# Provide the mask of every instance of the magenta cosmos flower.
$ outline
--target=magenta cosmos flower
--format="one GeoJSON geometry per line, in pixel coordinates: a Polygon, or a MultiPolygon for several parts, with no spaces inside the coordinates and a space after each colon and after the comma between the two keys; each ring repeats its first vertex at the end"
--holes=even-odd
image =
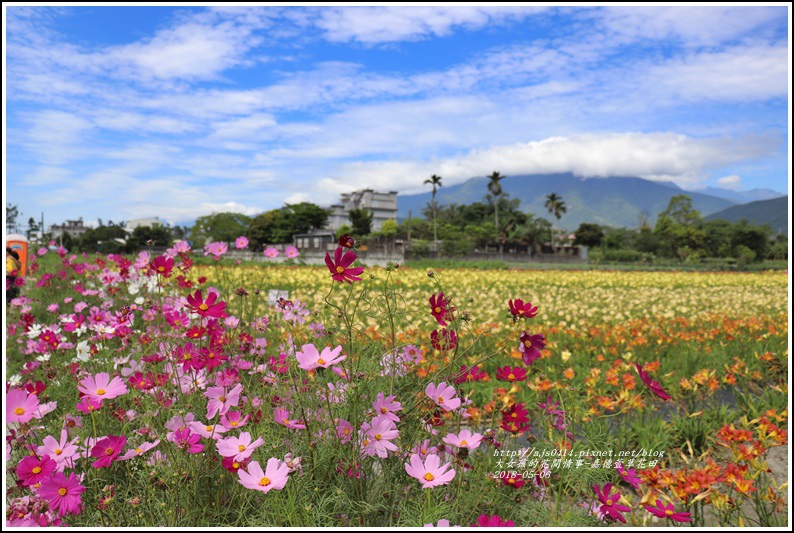
{"type": "Polygon", "coordinates": [[[360,275],[363,273],[364,269],[363,267],[350,268],[350,266],[357,258],[356,252],[351,251],[343,252],[344,249],[340,246],[334,251],[334,258],[332,261],[330,255],[327,251],[325,261],[335,281],[351,283],[355,281],[361,281],[360,275]]]}
{"type": "Polygon", "coordinates": [[[100,373],[94,376],[89,376],[80,381],[78,387],[78,391],[89,397],[89,399],[99,402],[117,397],[128,392],[126,385],[119,376],[115,376],[111,381],[109,373],[100,373]]]}
{"type": "Polygon", "coordinates": [[[11,422],[26,423],[32,419],[39,405],[39,399],[35,394],[31,394],[21,389],[13,389],[6,394],[6,410],[7,422],[11,422]]]}
{"type": "Polygon", "coordinates": [[[254,461],[249,464],[247,472],[242,469],[238,470],[239,483],[246,488],[261,491],[266,493],[272,490],[280,490],[284,488],[287,482],[289,469],[287,464],[275,458],[269,458],[264,472],[258,462],[254,461]]]}
{"type": "Polygon", "coordinates": [[[218,294],[214,292],[209,292],[206,300],[203,299],[201,290],[197,290],[193,296],[187,296],[188,309],[198,314],[203,318],[205,317],[224,318],[227,316],[225,312],[226,302],[221,302],[215,303],[218,298],[218,294]]]}
{"type": "Polygon", "coordinates": [[[16,469],[16,474],[23,486],[30,486],[40,482],[57,470],[57,464],[49,456],[45,455],[40,459],[35,456],[26,456],[21,460],[16,469]]]}
{"type": "Polygon", "coordinates": [[[455,311],[455,308],[450,306],[450,303],[444,296],[442,291],[436,295],[432,295],[429,300],[432,315],[441,326],[448,326],[446,320],[451,319],[452,317],[451,313],[455,311]]]}
{"type": "Polygon", "coordinates": [[[527,376],[526,370],[520,367],[512,367],[508,366],[497,368],[496,378],[499,380],[510,382],[524,381],[527,376]]]}
{"type": "Polygon", "coordinates": [[[91,466],[97,468],[109,467],[111,464],[121,452],[126,443],[126,436],[109,436],[99,440],[91,450],[90,456],[99,458],[91,466]]]}
{"type": "Polygon", "coordinates": [[[520,318],[532,318],[536,316],[538,312],[538,307],[533,305],[529,302],[525,303],[522,299],[511,300],[509,302],[509,306],[510,312],[513,317],[514,321],[518,320],[520,318]]]}
{"type": "MultiPolygon", "coordinates": [[[[189,428],[181,428],[168,434],[167,438],[169,441],[174,443],[177,448],[182,449],[192,454],[200,453],[205,449],[204,445],[200,443],[201,437],[198,433],[193,433],[189,428]]],[[[160,451],[155,451],[155,457],[160,451]]]]}
{"type": "Polygon", "coordinates": [[[418,480],[422,483],[422,488],[432,488],[436,486],[448,484],[455,477],[456,473],[454,469],[450,469],[451,464],[449,463],[442,465],[439,456],[435,454],[428,454],[424,462],[418,454],[412,454],[410,457],[410,464],[405,462],[405,468],[407,473],[418,480]]]}
{"type": "Polygon", "coordinates": [[[476,524],[471,524],[471,527],[514,527],[514,522],[511,520],[504,520],[498,515],[488,516],[483,514],[478,517],[478,520],[476,524]]]}
{"type": "Polygon", "coordinates": [[[156,274],[160,275],[167,279],[170,275],[174,267],[174,262],[173,258],[162,256],[158,256],[151,261],[148,268],[156,274]]]}
{"type": "Polygon", "coordinates": [[[313,344],[307,344],[302,346],[301,351],[296,353],[296,359],[298,360],[300,368],[307,371],[313,370],[320,367],[327,368],[346,359],[346,355],[340,356],[342,345],[338,346],[332,350],[328,347],[325,347],[321,354],[313,344]]]}
{"type": "Polygon", "coordinates": [[[642,381],[648,388],[651,392],[666,401],[673,398],[662,388],[660,384],[652,379],[648,373],[649,372],[644,371],[642,367],[639,363],[635,363],[636,368],[639,375],[642,381]]]}
{"type": "Polygon", "coordinates": [[[641,482],[641,478],[637,475],[637,471],[634,469],[626,469],[625,466],[620,463],[616,463],[615,467],[618,472],[627,483],[631,484],[633,488],[639,490],[641,482]]]}
{"type": "Polygon", "coordinates": [[[529,365],[536,360],[541,358],[541,352],[545,347],[545,336],[542,334],[538,334],[532,335],[525,331],[524,331],[520,337],[520,342],[519,349],[522,353],[523,362],[527,365],[529,365]]]}
{"type": "Polygon", "coordinates": [[[671,503],[665,505],[660,499],[657,499],[655,507],[647,505],[645,507],[647,511],[659,518],[666,518],[678,522],[691,522],[691,514],[684,512],[675,512],[674,505],[671,503]]]}
{"type": "Polygon", "coordinates": [[[49,502],[50,509],[55,510],[62,516],[68,513],[73,514],[79,514],[81,511],[81,495],[86,489],[80,483],[74,473],[71,473],[68,479],[63,473],[56,472],[50,477],[42,482],[38,491],[38,495],[49,502]]]}
{"type": "Polygon", "coordinates": [[[456,393],[454,387],[447,385],[444,381],[437,386],[433,383],[428,384],[425,390],[425,394],[444,410],[449,411],[456,409],[461,405],[461,400],[454,397],[456,393]]]}
{"type": "Polygon", "coordinates": [[[629,507],[619,504],[620,496],[619,492],[616,491],[614,494],[610,494],[612,489],[612,483],[607,483],[601,490],[596,483],[593,486],[599,501],[602,504],[600,508],[601,513],[610,518],[616,520],[626,523],[625,519],[620,513],[632,511],[629,507]]]}

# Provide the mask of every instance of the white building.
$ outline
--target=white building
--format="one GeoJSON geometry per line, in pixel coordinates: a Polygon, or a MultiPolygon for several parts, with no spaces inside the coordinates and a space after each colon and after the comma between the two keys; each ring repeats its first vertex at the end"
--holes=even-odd
{"type": "Polygon", "coordinates": [[[372,232],[380,231],[385,220],[397,220],[397,191],[383,192],[377,192],[370,189],[364,189],[341,195],[340,203],[331,206],[332,211],[327,228],[335,231],[344,225],[352,225],[348,215],[349,211],[356,209],[367,209],[373,213],[372,232]]]}
{"type": "Polygon", "coordinates": [[[136,227],[151,227],[162,226],[163,222],[157,217],[147,217],[149,218],[144,218],[129,220],[127,221],[125,229],[127,232],[132,233],[136,227]]]}

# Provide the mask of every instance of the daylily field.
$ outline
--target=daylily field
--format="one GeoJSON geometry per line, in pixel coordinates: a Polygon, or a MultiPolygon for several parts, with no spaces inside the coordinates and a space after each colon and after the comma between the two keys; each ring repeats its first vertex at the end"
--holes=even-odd
{"type": "Polygon", "coordinates": [[[582,527],[624,523],[645,526],[786,526],[788,513],[788,272],[738,273],[416,270],[400,266],[373,268],[359,265],[353,240],[343,238],[324,266],[241,264],[228,257],[225,243],[194,251],[183,241],[161,254],[87,256],[43,249],[32,255],[20,295],[6,306],[6,526],[198,527],[203,526],[537,526],[582,527]]]}

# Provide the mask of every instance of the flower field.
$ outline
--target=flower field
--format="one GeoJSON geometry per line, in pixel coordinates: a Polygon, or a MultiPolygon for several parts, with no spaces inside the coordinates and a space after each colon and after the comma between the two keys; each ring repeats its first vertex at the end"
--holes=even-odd
{"type": "Polygon", "coordinates": [[[6,306],[6,524],[10,526],[400,526],[602,526],[613,523],[641,525],[786,526],[788,465],[777,461],[788,444],[788,273],[723,273],[423,270],[361,267],[349,238],[319,267],[238,264],[226,256],[227,245],[209,244],[212,265],[198,265],[188,243],[179,243],[163,254],[84,256],[44,250],[31,259],[21,295],[6,306]]]}

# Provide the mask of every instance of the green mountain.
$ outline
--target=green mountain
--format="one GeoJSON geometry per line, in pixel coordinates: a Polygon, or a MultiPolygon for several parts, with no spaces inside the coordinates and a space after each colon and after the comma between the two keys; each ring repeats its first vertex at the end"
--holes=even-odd
{"type": "MultiPolygon", "coordinates": [[[[552,221],[555,225],[570,231],[574,230],[583,222],[597,223],[605,226],[634,228],[639,226],[643,218],[654,224],[658,213],[667,208],[670,198],[679,194],[685,194],[691,198],[695,209],[705,216],[735,205],[733,201],[695,192],[688,192],[669,182],[656,182],[634,177],[594,178],[585,179],[567,173],[509,176],[500,182],[504,191],[514,198],[521,199],[521,209],[552,221]],[[561,197],[567,207],[567,213],[558,221],[545,209],[546,196],[554,192],[561,197]]],[[[487,177],[472,178],[461,184],[441,187],[436,196],[439,205],[455,203],[468,204],[482,200],[487,193],[487,177]]],[[[421,217],[421,211],[431,202],[431,192],[421,194],[398,196],[398,218],[406,219],[410,210],[413,217],[421,217]]]]}
{"type": "Polygon", "coordinates": [[[752,224],[760,225],[767,224],[777,233],[788,234],[788,226],[789,222],[788,211],[788,196],[767,200],[756,201],[740,205],[733,206],[705,217],[706,220],[713,220],[720,219],[735,223],[744,218],[752,224]]]}

